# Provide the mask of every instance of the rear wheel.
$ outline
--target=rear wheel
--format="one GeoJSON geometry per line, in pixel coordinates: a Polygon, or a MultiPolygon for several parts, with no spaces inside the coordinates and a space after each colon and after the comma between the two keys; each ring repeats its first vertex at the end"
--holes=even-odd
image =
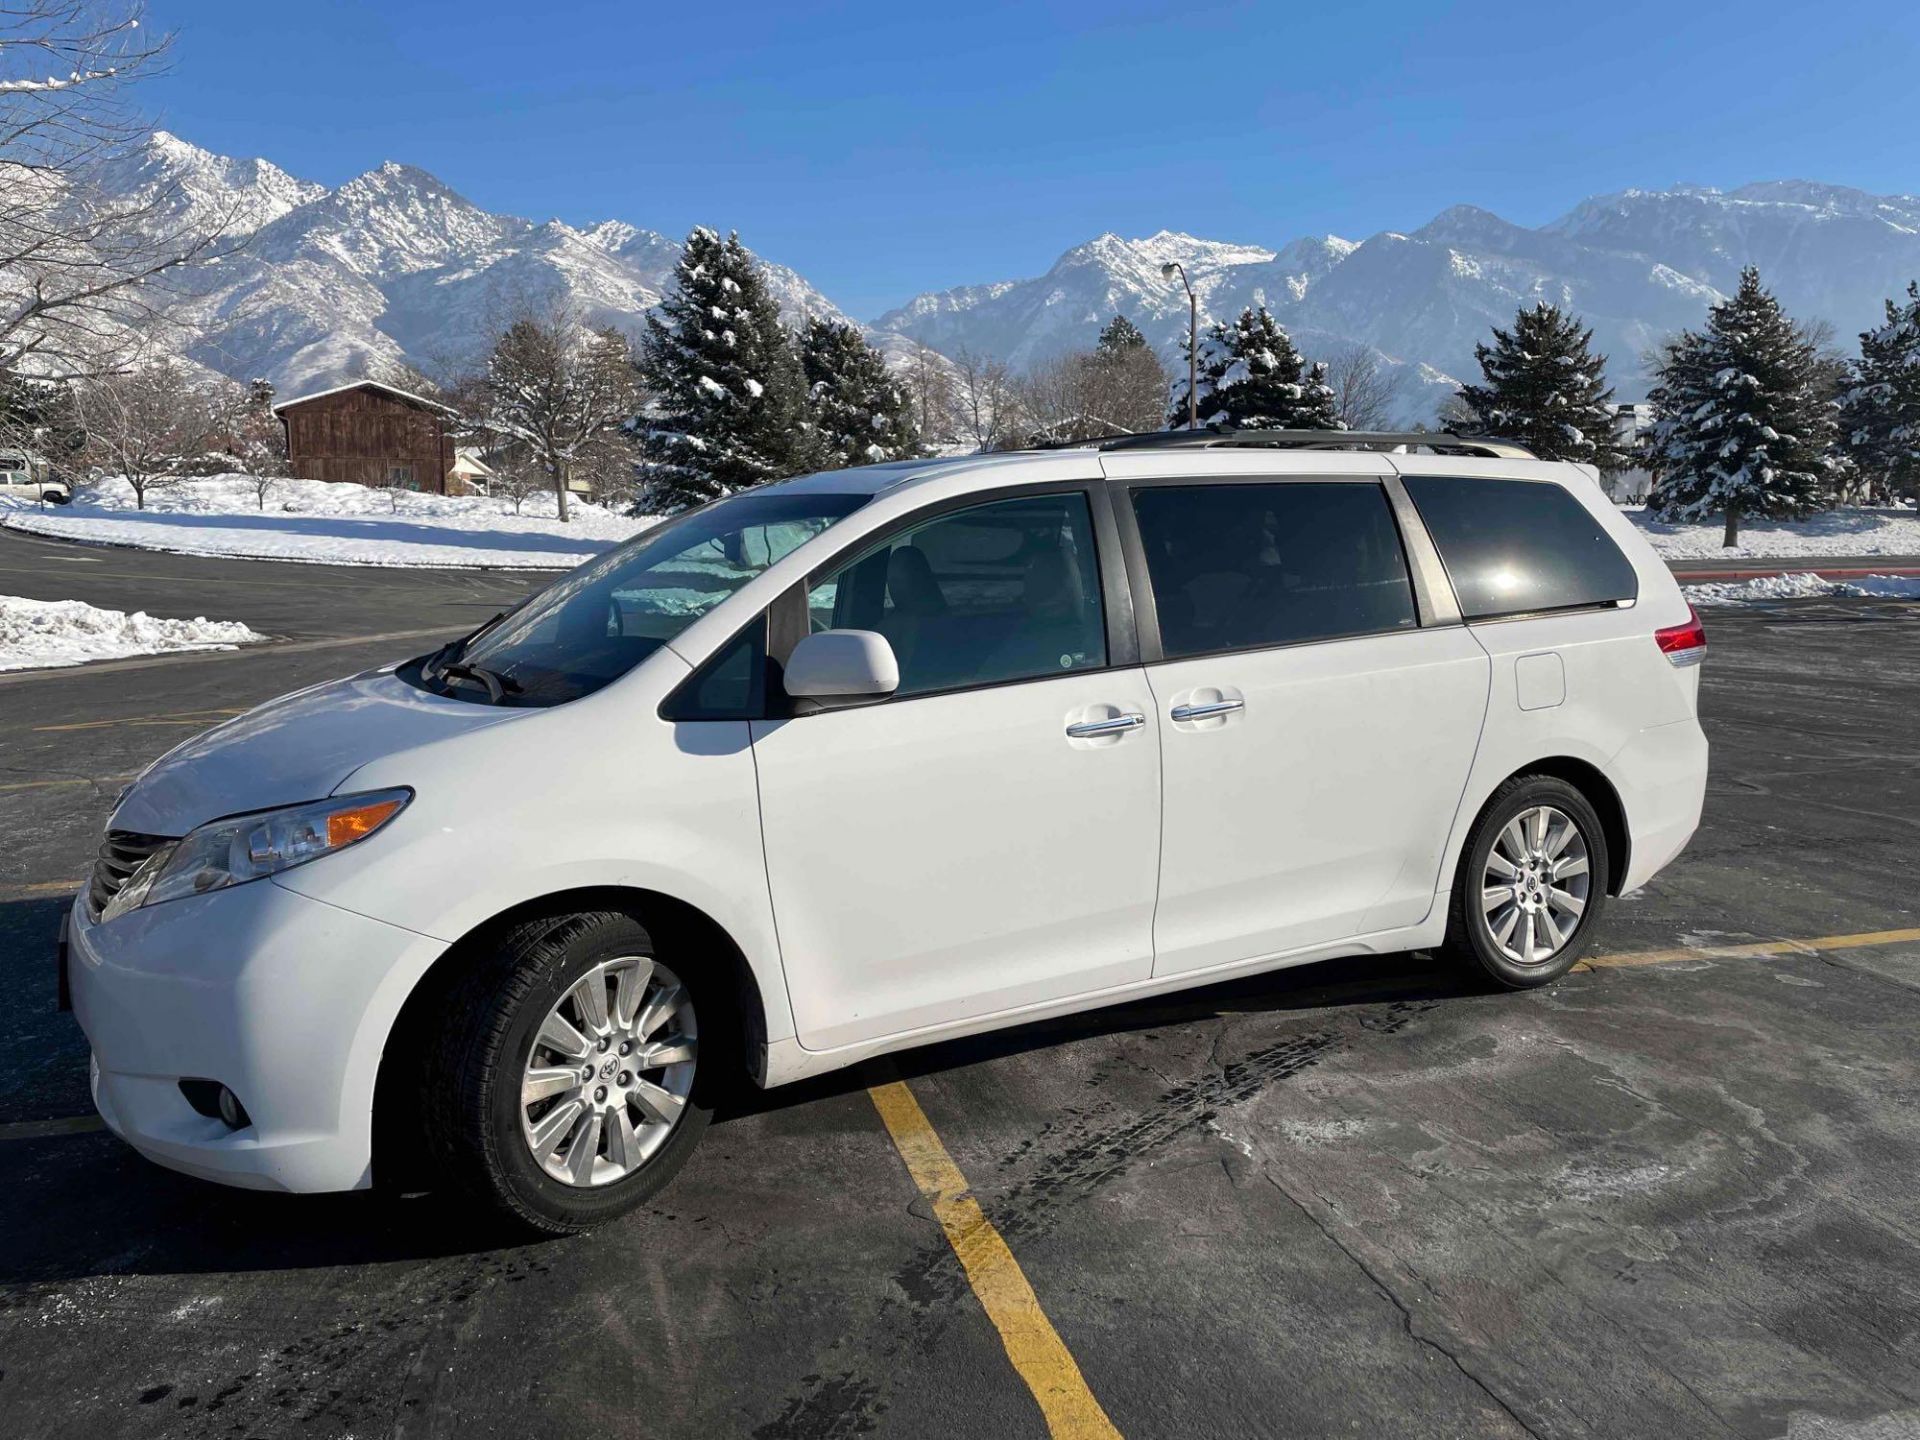
{"type": "Polygon", "coordinates": [[[717,1047],[702,1034],[723,1034],[720,998],[709,994],[699,966],[689,957],[660,958],[646,928],[624,913],[593,913],[550,918],[515,928],[450,991],[422,1115],[426,1137],[455,1186],[478,1196],[519,1224],[549,1233],[573,1233],[624,1213],[656,1193],[683,1164],[707,1123],[717,1047]]]}
{"type": "Polygon", "coordinates": [[[1444,948],[1505,988],[1540,986],[1566,973],[1586,949],[1605,901],[1609,872],[1605,834],[1596,812],[1578,789],[1554,776],[1520,776],[1506,782],[1482,810],[1457,870],[1444,948]]]}

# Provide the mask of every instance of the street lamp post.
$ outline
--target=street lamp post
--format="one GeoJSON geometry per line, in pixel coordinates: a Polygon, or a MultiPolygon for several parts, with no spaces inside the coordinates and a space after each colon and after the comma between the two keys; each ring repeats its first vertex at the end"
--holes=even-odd
{"type": "Polygon", "coordinates": [[[1197,431],[1197,297],[1183,266],[1177,261],[1168,261],[1161,266],[1162,277],[1170,280],[1177,271],[1189,298],[1190,316],[1188,355],[1189,365],[1189,389],[1188,393],[1189,429],[1197,431]]]}

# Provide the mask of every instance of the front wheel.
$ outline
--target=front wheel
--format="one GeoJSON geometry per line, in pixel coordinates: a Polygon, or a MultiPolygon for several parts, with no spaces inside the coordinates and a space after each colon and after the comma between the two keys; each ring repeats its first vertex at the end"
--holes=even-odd
{"type": "Polygon", "coordinates": [[[660,958],[646,929],[624,913],[596,913],[547,918],[512,930],[450,993],[422,1117],[430,1143],[456,1187],[476,1195],[522,1226],[554,1234],[575,1233],[631,1210],[658,1191],[686,1160],[709,1119],[715,1052],[701,1026],[721,1033],[719,1001],[708,995],[701,970],[683,957],[660,958]]]}
{"type": "Polygon", "coordinates": [[[1505,783],[1488,803],[1470,835],[1457,872],[1448,920],[1446,950],[1504,987],[1518,989],[1543,985],[1565,974],[1586,949],[1606,899],[1610,861],[1603,826],[1581,791],[1554,776],[1520,776],[1505,783]]]}

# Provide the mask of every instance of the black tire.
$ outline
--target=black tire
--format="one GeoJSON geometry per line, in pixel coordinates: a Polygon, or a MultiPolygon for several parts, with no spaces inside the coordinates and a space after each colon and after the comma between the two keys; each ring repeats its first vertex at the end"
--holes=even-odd
{"type": "Polygon", "coordinates": [[[655,957],[653,939],[639,921],[621,912],[549,916],[519,924],[500,937],[449,990],[437,1034],[428,1035],[428,1072],[421,1105],[421,1131],[438,1166],[441,1186],[482,1202],[514,1227],[557,1235],[577,1233],[626,1213],[656,1194],[684,1164],[706,1127],[728,1058],[726,1040],[732,1024],[723,989],[684,960],[674,966],[699,1022],[699,1046],[691,1093],[664,1143],[632,1173],[603,1185],[573,1186],[556,1179],[540,1166],[523,1135],[519,1085],[539,1028],[554,1005],[596,964],[623,956],[655,957]]]}
{"type": "Polygon", "coordinates": [[[1604,909],[1610,876],[1610,860],[1604,827],[1589,801],[1576,787],[1554,776],[1521,774],[1503,783],[1489,800],[1474,825],[1458,865],[1451,897],[1443,952],[1503,988],[1526,989],[1545,985],[1565,974],[1586,950],[1604,909]],[[1490,856],[1507,826],[1523,813],[1547,806],[1571,820],[1587,853],[1587,883],[1583,909],[1570,936],[1546,960],[1524,964],[1505,952],[1479,899],[1490,856]]]}

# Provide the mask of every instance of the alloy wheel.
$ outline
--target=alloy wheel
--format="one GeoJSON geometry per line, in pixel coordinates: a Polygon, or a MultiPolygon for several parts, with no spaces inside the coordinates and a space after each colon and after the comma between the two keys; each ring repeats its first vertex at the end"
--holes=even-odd
{"type": "Polygon", "coordinates": [[[581,1188],[610,1184],[638,1171],[666,1142],[685,1109],[696,1071],[697,1023],[691,996],[671,969],[649,957],[628,956],[597,963],[557,1000],[537,1031],[522,1076],[520,1102],[523,1136],[537,1164],[556,1181],[581,1188]]]}
{"type": "Polygon", "coordinates": [[[1570,942],[1586,909],[1591,878],[1587,843],[1577,824],[1560,809],[1542,805],[1523,810],[1503,826],[1488,854],[1482,881],[1482,911],[1494,944],[1508,960],[1531,967],[1546,964],[1570,942]]]}

